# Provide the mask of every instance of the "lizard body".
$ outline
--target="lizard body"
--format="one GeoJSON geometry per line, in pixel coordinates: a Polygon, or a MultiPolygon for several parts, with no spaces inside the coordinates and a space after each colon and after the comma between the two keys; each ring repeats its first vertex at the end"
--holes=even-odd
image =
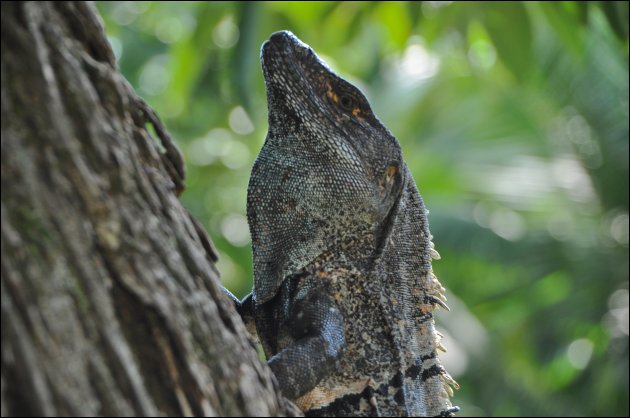
{"type": "Polygon", "coordinates": [[[378,121],[361,91],[335,74],[312,50],[287,31],[274,33],[263,45],[261,54],[269,107],[269,132],[253,167],[248,190],[248,220],[252,236],[254,263],[254,288],[247,304],[255,320],[256,330],[283,393],[310,416],[451,416],[458,408],[451,406],[449,395],[456,384],[440,364],[436,353],[440,346],[432,317],[435,305],[444,305],[443,289],[432,272],[431,257],[438,257],[431,241],[426,210],[394,136],[378,121]]]}

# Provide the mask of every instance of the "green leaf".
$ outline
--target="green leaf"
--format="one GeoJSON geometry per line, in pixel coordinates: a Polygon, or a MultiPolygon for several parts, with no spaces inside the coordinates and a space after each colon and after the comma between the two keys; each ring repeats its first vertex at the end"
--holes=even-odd
{"type": "Polygon", "coordinates": [[[521,3],[513,2],[487,2],[485,6],[482,20],[497,50],[499,57],[507,67],[521,82],[525,80],[532,70],[533,64],[532,35],[529,17],[521,3]]]}

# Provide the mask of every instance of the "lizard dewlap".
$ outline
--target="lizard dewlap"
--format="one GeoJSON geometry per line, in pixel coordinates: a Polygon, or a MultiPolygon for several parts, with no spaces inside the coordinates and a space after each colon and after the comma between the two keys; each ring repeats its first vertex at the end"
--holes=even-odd
{"type": "Polygon", "coordinates": [[[269,109],[269,131],[253,168],[248,189],[247,213],[253,243],[254,285],[251,301],[257,332],[284,395],[291,399],[310,416],[450,416],[457,410],[448,399],[454,382],[438,361],[439,337],[434,328],[433,309],[444,301],[443,289],[432,272],[431,259],[434,254],[425,206],[402,156],[400,144],[373,113],[364,95],[355,87],[335,74],[311,49],[290,32],[276,32],[262,46],[261,56],[269,109]]]}

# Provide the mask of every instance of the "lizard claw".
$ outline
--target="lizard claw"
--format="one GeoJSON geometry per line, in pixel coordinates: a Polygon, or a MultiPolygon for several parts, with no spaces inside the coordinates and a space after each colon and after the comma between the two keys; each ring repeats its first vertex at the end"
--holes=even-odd
{"type": "Polygon", "coordinates": [[[450,309],[446,303],[439,299],[439,298],[432,295],[428,295],[425,300],[430,303],[434,305],[438,305],[448,311],[450,311],[450,309]]]}

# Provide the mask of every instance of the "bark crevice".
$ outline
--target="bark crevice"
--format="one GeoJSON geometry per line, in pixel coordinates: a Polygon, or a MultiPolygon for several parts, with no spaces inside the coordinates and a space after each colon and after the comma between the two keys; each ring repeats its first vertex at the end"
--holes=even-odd
{"type": "Polygon", "coordinates": [[[269,368],[260,363],[239,317],[221,289],[215,265],[217,255],[205,231],[182,206],[177,196],[183,189],[185,172],[182,157],[157,115],[138,97],[116,68],[115,60],[93,6],[82,2],[2,2],[1,110],[2,152],[1,214],[2,364],[2,415],[275,415],[296,413],[276,392],[269,368]]]}

